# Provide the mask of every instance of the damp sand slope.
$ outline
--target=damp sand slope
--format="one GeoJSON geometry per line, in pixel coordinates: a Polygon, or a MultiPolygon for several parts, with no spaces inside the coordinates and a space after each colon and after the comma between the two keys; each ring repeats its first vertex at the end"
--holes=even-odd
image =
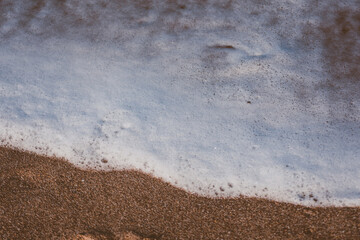
{"type": "Polygon", "coordinates": [[[360,239],[360,207],[342,207],[312,208],[260,199],[244,197],[228,199],[216,199],[201,197],[180,190],[158,179],[136,171],[116,171],[108,172],[79,170],[64,160],[40,156],[6,148],[0,148],[0,239],[164,239],[325,239],[360,239]]]}

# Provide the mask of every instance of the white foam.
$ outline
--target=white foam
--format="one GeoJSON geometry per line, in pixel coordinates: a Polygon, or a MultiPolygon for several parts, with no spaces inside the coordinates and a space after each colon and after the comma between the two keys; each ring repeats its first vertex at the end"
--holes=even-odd
{"type": "Polygon", "coordinates": [[[346,101],[330,102],[326,89],[320,90],[314,89],[328,76],[323,67],[321,43],[310,51],[297,42],[302,35],[302,26],[309,21],[317,25],[319,12],[304,14],[309,2],[292,1],[256,4],[251,2],[234,3],[229,9],[214,1],[202,6],[195,2],[185,2],[185,7],[153,2],[150,7],[139,6],[135,3],[117,5],[116,1],[104,1],[104,7],[93,3],[84,5],[83,1],[68,1],[64,7],[47,0],[39,12],[34,13],[27,26],[19,24],[32,6],[16,2],[6,12],[9,17],[0,26],[0,139],[6,144],[39,153],[64,157],[78,166],[105,169],[135,168],[155,175],[186,190],[209,196],[237,196],[241,194],[263,197],[307,205],[360,205],[360,152],[359,148],[360,124],[359,101],[354,98],[351,114],[345,109],[346,101]],[[57,21],[49,26],[49,18],[57,21]],[[61,15],[66,9],[71,15],[61,15]],[[271,25],[272,19],[279,23],[271,25]]]}

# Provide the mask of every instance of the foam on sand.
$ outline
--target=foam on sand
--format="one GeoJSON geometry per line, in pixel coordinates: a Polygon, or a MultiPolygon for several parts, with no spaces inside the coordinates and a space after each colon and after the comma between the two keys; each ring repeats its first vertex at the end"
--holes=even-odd
{"type": "Polygon", "coordinates": [[[0,27],[0,135],[1,143],[40,153],[65,157],[78,166],[105,169],[135,168],[155,175],[186,190],[210,196],[236,196],[240,194],[263,197],[309,205],[360,205],[360,95],[356,89],[360,88],[357,61],[360,50],[358,13],[354,11],[355,1],[335,5],[321,2],[303,1],[273,1],[209,2],[185,1],[182,5],[172,2],[72,1],[2,1],[0,27]]]}

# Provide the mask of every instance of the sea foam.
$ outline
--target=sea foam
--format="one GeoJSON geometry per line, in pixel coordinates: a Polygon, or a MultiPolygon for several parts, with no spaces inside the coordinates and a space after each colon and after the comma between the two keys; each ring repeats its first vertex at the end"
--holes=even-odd
{"type": "Polygon", "coordinates": [[[64,157],[79,167],[107,170],[116,169],[137,169],[152,174],[188,191],[211,197],[255,196],[307,205],[360,206],[360,119],[359,70],[356,62],[360,51],[359,34],[355,31],[360,24],[354,11],[355,1],[335,5],[320,1],[185,1],[181,3],[156,1],[73,1],[1,1],[0,42],[0,138],[3,144],[42,154],[64,157]]]}

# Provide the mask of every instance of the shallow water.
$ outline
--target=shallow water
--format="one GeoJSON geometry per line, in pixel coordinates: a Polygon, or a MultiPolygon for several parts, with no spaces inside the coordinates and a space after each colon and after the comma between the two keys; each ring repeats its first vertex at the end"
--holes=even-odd
{"type": "Polygon", "coordinates": [[[360,96],[359,92],[360,20],[355,1],[348,1],[344,4],[330,4],[325,1],[217,1],[167,1],[0,1],[0,137],[5,144],[40,153],[65,157],[78,166],[105,169],[135,168],[151,173],[187,190],[210,196],[236,196],[240,194],[263,197],[308,205],[360,205],[360,96]]]}

